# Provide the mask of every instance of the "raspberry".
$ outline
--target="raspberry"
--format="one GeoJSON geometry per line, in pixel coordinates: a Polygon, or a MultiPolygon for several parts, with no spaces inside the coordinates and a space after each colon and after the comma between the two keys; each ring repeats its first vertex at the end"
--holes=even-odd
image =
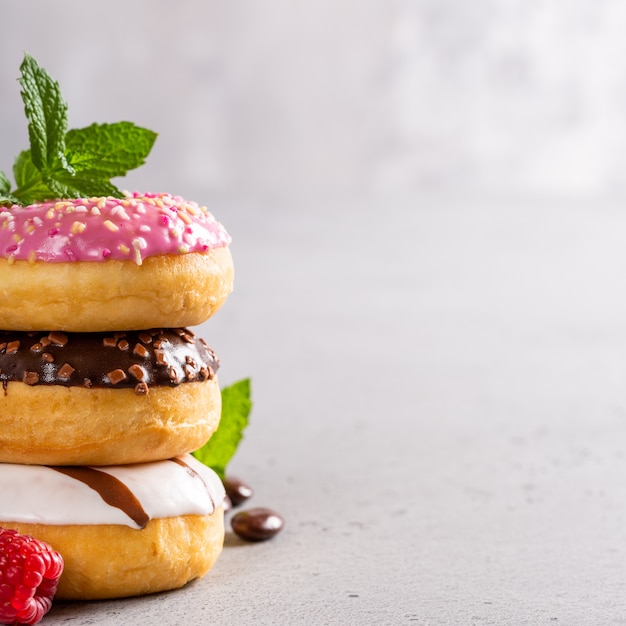
{"type": "Polygon", "coordinates": [[[26,535],[22,535],[13,530],[0,529],[0,624],[37,624],[50,609],[63,568],[63,560],[60,554],[52,549],[48,544],[26,535]]]}

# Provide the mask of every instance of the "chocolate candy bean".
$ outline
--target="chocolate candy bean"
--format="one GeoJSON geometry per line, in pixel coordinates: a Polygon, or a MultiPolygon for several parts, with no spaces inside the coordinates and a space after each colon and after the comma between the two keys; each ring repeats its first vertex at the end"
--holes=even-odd
{"type": "Polygon", "coordinates": [[[232,503],[228,495],[226,495],[223,502],[223,505],[222,505],[224,513],[226,513],[232,509],[232,503]]]}
{"type": "Polygon", "coordinates": [[[235,533],[243,539],[250,541],[262,541],[270,539],[276,535],[284,527],[284,519],[278,513],[266,508],[254,508],[249,510],[240,512],[234,515],[231,521],[231,525],[235,533]]]}
{"type": "Polygon", "coordinates": [[[226,477],[223,482],[224,487],[233,507],[237,507],[253,495],[253,489],[247,484],[238,478],[232,477],[226,477]]]}

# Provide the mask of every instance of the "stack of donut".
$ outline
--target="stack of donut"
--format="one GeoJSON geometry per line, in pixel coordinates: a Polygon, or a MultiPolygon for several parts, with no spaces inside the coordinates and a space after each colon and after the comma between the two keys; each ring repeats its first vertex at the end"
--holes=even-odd
{"type": "Polygon", "coordinates": [[[97,599],[136,595],[176,588],[206,573],[218,557],[223,543],[223,486],[217,475],[189,454],[207,441],[219,423],[221,400],[216,374],[219,362],[213,350],[188,327],[203,323],[223,304],[232,289],[233,271],[229,235],[205,207],[165,194],[136,194],[117,199],[109,197],[58,201],[0,209],[0,481],[0,524],[50,543],[64,557],[65,569],[56,595],[68,599],[97,599]]]}

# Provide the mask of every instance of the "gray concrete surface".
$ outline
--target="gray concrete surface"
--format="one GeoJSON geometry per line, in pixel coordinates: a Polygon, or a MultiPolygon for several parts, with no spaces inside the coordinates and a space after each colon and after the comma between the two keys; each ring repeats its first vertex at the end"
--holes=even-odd
{"type": "Polygon", "coordinates": [[[209,205],[232,233],[237,272],[236,293],[202,332],[221,356],[223,384],[251,376],[255,403],[251,426],[231,469],[257,488],[253,504],[272,506],[287,517],[285,532],[267,544],[242,544],[229,535],[222,558],[207,578],[175,593],[115,602],[55,605],[45,624],[130,626],[228,625],[609,625],[626,623],[626,317],[624,60],[626,5],[615,0],[545,3],[448,0],[324,0],[309,3],[112,0],[104,3],[3,2],[0,75],[0,169],[7,172],[28,141],[16,77],[24,50],[34,55],[60,82],[69,105],[71,127],[128,119],[158,131],[159,138],[147,165],[119,183],[130,189],[173,192],[209,205]]]}
{"type": "Polygon", "coordinates": [[[222,218],[232,231],[238,271],[236,291],[225,307],[200,330],[222,355],[222,383],[251,375],[255,402],[251,425],[230,470],[257,488],[252,504],[272,506],[287,517],[284,533],[265,544],[245,544],[230,535],[218,564],[206,578],[179,591],[140,599],[54,606],[47,624],[171,625],[184,624],[256,625],[549,624],[623,624],[626,619],[626,487],[626,293],[624,289],[626,213],[622,206],[608,204],[467,202],[423,197],[340,202],[320,201],[269,207],[246,205],[223,207],[222,218]]]}

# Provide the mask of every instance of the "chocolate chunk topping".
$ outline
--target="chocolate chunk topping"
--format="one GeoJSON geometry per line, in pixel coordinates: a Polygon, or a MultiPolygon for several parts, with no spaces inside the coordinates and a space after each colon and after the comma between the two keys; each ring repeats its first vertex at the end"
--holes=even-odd
{"type": "Polygon", "coordinates": [[[57,375],[59,379],[64,380],[69,380],[72,374],[76,370],[72,366],[65,362],[62,367],[57,371],[57,375]]]}
{"type": "Polygon", "coordinates": [[[0,331],[0,380],[5,391],[8,382],[16,381],[34,385],[50,385],[98,387],[130,388],[140,395],[146,395],[151,386],[176,386],[177,384],[208,380],[219,367],[219,360],[203,341],[194,337],[190,344],[189,338],[193,335],[185,329],[159,329],[152,331],[117,333],[69,333],[51,332],[39,333],[11,331],[0,331]]]}
{"type": "Polygon", "coordinates": [[[159,349],[155,349],[154,352],[156,360],[157,365],[163,366],[167,364],[165,358],[165,354],[163,350],[159,349]]]}
{"type": "Polygon", "coordinates": [[[132,364],[129,369],[129,373],[136,379],[140,381],[144,379],[145,375],[144,371],[142,367],[136,364],[132,364]]]}
{"type": "Polygon", "coordinates": [[[135,386],[134,390],[137,395],[146,395],[149,393],[149,389],[146,383],[144,382],[140,382],[135,386]]]}
{"type": "Polygon", "coordinates": [[[121,369],[115,369],[107,374],[107,378],[108,377],[112,384],[116,385],[120,382],[127,379],[125,372],[121,369]]]}
{"type": "Polygon", "coordinates": [[[23,377],[23,382],[29,385],[36,385],[39,380],[39,375],[35,372],[29,371],[25,371],[23,377]]]}
{"type": "Polygon", "coordinates": [[[134,354],[142,358],[146,358],[149,354],[148,349],[147,351],[146,347],[139,343],[137,343],[134,348],[133,351],[134,354]]]}
{"type": "Polygon", "coordinates": [[[6,353],[7,355],[11,355],[16,354],[19,349],[20,345],[20,341],[12,341],[7,343],[6,348],[6,353]]]}
{"type": "Polygon", "coordinates": [[[64,333],[56,331],[49,332],[48,339],[53,345],[62,347],[66,345],[68,341],[68,336],[64,333]]]}

